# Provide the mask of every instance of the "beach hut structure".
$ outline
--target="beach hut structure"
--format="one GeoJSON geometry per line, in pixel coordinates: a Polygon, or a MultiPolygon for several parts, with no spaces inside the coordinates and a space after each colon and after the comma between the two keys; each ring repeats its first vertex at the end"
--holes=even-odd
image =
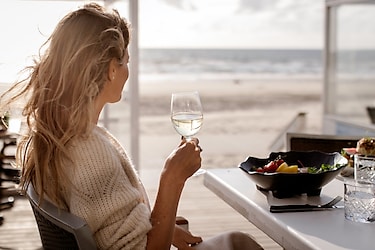
{"type": "Polygon", "coordinates": [[[375,105],[375,26],[373,25],[373,18],[375,15],[375,0],[325,0],[324,41],[324,61],[323,112],[323,133],[327,134],[350,135],[375,135],[375,120],[371,120],[370,112],[375,105]],[[352,25],[358,21],[362,24],[360,25],[352,25]],[[348,18],[349,14],[352,18],[348,18]]]}

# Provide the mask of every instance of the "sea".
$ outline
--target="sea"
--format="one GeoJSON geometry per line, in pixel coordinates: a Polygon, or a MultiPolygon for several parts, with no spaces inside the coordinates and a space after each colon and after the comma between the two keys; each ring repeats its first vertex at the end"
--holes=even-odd
{"type": "MultiPolygon", "coordinates": [[[[167,75],[171,74],[176,75],[181,74],[186,75],[190,74],[195,75],[226,75],[230,76],[237,75],[278,77],[285,76],[316,76],[321,77],[323,73],[324,57],[324,52],[320,49],[140,49],[140,75],[167,75]]],[[[337,67],[339,73],[347,75],[366,77],[375,77],[375,50],[346,50],[338,53],[337,60],[338,64],[337,67]]]]}
{"type": "Polygon", "coordinates": [[[306,50],[246,49],[142,49],[140,52],[140,72],[146,74],[161,73],[192,73],[196,74],[203,73],[230,73],[234,74],[238,73],[261,74],[320,74],[322,71],[322,54],[321,50],[306,50]]]}
{"type": "MultiPolygon", "coordinates": [[[[323,51],[320,49],[189,49],[177,49],[141,48],[139,55],[139,71],[141,79],[185,76],[185,78],[189,76],[194,77],[215,76],[236,78],[241,77],[278,77],[305,76],[322,77],[324,61],[323,51]]],[[[346,50],[340,52],[337,57],[338,66],[337,66],[339,73],[346,75],[375,78],[375,50],[346,50]]],[[[16,70],[15,66],[0,61],[0,83],[8,83],[16,79],[15,73],[20,69],[16,70]]]]}

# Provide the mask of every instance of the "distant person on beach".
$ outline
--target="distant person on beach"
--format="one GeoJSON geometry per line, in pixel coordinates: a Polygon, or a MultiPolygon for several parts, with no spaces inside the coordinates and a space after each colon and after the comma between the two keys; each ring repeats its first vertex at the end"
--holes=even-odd
{"type": "Polygon", "coordinates": [[[118,141],[104,128],[97,125],[101,111],[106,104],[118,102],[129,75],[128,65],[129,59],[128,48],[130,37],[130,26],[115,10],[108,12],[100,5],[92,3],[68,14],[61,20],[45,45],[47,48],[30,69],[30,75],[25,81],[20,81],[1,96],[1,112],[18,100],[24,101],[23,114],[26,119],[28,130],[20,142],[17,151],[17,164],[22,167],[21,185],[24,192],[31,182],[36,191],[42,198],[51,200],[54,204],[84,219],[88,224],[93,234],[99,249],[170,249],[172,244],[179,249],[262,249],[251,237],[241,232],[224,233],[203,241],[201,237],[194,236],[175,223],[178,204],[186,180],[201,167],[201,161],[199,141],[195,138],[188,142],[182,139],[166,160],[160,178],[160,183],[154,207],[151,208],[144,188],[129,157],[118,141]]]}

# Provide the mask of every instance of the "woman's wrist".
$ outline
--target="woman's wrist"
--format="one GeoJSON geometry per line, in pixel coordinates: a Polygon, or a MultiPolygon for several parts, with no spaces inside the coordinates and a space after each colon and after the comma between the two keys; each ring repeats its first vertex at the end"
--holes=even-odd
{"type": "Polygon", "coordinates": [[[179,177],[169,171],[166,171],[164,170],[161,175],[160,178],[160,182],[159,187],[162,188],[162,186],[165,186],[170,189],[173,188],[173,190],[182,190],[184,186],[186,179],[179,177]]]}

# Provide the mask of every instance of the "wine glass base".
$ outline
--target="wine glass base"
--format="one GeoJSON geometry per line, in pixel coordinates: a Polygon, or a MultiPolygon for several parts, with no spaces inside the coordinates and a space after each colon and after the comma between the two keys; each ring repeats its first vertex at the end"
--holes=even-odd
{"type": "Polygon", "coordinates": [[[198,169],[192,176],[194,177],[199,176],[207,172],[206,171],[205,169],[198,169]]]}

